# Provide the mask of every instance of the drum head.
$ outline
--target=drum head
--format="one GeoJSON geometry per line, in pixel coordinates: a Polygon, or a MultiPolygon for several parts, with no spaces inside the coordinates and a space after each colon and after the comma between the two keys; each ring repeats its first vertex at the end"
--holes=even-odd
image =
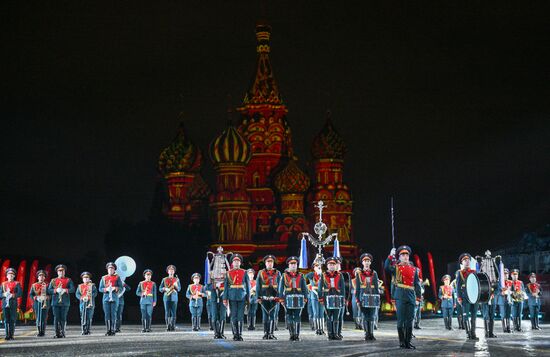
{"type": "Polygon", "coordinates": [[[472,304],[478,303],[480,294],[480,289],[479,280],[476,274],[471,274],[467,276],[466,285],[466,293],[468,301],[472,304]]]}

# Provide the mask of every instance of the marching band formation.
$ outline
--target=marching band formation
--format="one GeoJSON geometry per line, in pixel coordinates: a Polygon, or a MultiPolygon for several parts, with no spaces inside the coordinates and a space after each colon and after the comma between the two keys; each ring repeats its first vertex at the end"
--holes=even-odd
{"type": "MultiPolygon", "coordinates": [[[[254,269],[242,270],[243,257],[239,254],[225,254],[220,247],[212,260],[206,285],[201,284],[201,274],[194,273],[184,295],[189,301],[193,331],[200,331],[204,303],[206,307],[209,324],[215,339],[225,339],[225,324],[228,316],[234,341],[242,341],[246,314],[248,322],[247,330],[255,330],[256,313],[260,307],[263,324],[263,340],[277,339],[274,333],[277,328],[279,309],[283,308],[291,341],[300,341],[302,311],[307,307],[311,328],[318,335],[327,335],[329,340],[341,340],[343,320],[349,301],[352,307],[356,324],[363,329],[365,341],[374,341],[383,286],[376,271],[371,268],[373,256],[367,252],[360,256],[361,267],[355,269],[347,287],[341,267],[341,257],[330,257],[322,262],[315,260],[310,268],[314,270],[305,275],[298,271],[299,258],[293,255],[286,260],[287,267],[282,273],[273,267],[277,258],[270,254],[262,258],[265,268],[256,273],[254,269]]],[[[452,315],[456,308],[459,328],[465,330],[468,340],[478,340],[475,332],[477,312],[481,309],[487,339],[496,337],[493,330],[496,311],[498,305],[504,333],[511,333],[510,319],[515,331],[521,331],[521,316],[524,302],[528,303],[532,330],[539,330],[541,288],[533,272],[529,277],[529,284],[524,285],[516,268],[511,271],[511,280],[506,268],[487,252],[484,258],[476,257],[479,266],[473,266],[471,254],[464,253],[459,256],[460,268],[452,281],[450,275],[444,275],[439,290],[440,305],[445,328],[452,331],[452,315]]],[[[89,335],[95,308],[96,295],[101,292],[107,337],[120,332],[125,292],[131,289],[117,273],[117,265],[110,261],[106,266],[107,274],[101,277],[98,288],[91,280],[92,276],[88,271],[80,275],[82,281],[77,287],[66,275],[66,266],[62,264],[55,267],[57,277],[46,284],[46,273],[42,270],[37,272],[37,282],[32,285],[29,293],[32,300],[36,319],[37,336],[44,336],[48,311],[52,308],[55,338],[64,338],[70,301],[70,294],[74,293],[79,303],[82,335],[89,335]]],[[[412,253],[410,246],[403,245],[397,249],[393,248],[385,261],[384,268],[391,276],[391,295],[396,307],[398,337],[402,348],[412,349],[413,325],[422,296],[421,271],[408,260],[412,253]]],[[[140,299],[142,333],[151,332],[152,315],[157,303],[157,292],[162,293],[165,312],[166,331],[175,331],[178,296],[182,288],[174,265],[169,265],[159,287],[152,279],[153,271],[146,269],[135,293],[140,299]]],[[[0,286],[6,341],[14,338],[17,302],[23,291],[15,278],[16,272],[12,267],[6,270],[7,280],[0,286]]]]}

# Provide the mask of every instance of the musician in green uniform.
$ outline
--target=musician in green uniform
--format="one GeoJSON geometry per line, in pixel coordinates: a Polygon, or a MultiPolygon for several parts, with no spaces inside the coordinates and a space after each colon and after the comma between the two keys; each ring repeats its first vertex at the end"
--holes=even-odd
{"type": "Polygon", "coordinates": [[[67,316],[70,305],[70,294],[74,293],[75,287],[71,279],[65,276],[66,270],[66,266],[62,264],[56,266],[55,270],[56,270],[58,277],[51,280],[48,288],[48,292],[52,297],[52,308],[54,317],[55,333],[55,338],[65,338],[65,331],[67,320],[67,316]]]}
{"type": "Polygon", "coordinates": [[[356,272],[355,278],[356,294],[353,298],[353,303],[360,308],[362,317],[363,329],[366,332],[364,338],[366,341],[371,340],[377,340],[374,336],[374,325],[377,308],[380,304],[379,285],[379,281],[377,272],[371,268],[373,257],[370,253],[363,253],[360,258],[363,268],[356,272]]]}
{"type": "Polygon", "coordinates": [[[76,290],[75,295],[79,302],[79,306],[81,318],[81,335],[89,335],[92,323],[95,306],[95,299],[98,293],[96,286],[91,281],[91,274],[88,272],[83,272],[81,275],[82,283],[78,285],[76,290]]]}
{"type": "Polygon", "coordinates": [[[22,290],[19,282],[15,280],[16,272],[14,268],[7,268],[6,273],[7,281],[3,282],[0,289],[0,295],[2,299],[3,319],[5,330],[5,340],[13,340],[14,338],[15,323],[17,318],[17,307],[18,309],[17,298],[22,297],[22,290]]]}
{"type": "Polygon", "coordinates": [[[49,308],[50,308],[51,298],[47,291],[47,285],[45,281],[46,277],[46,272],[43,270],[39,270],[36,274],[38,281],[31,285],[29,294],[33,302],[33,310],[35,314],[36,322],[36,326],[38,331],[37,336],[41,337],[45,335],[45,331],[49,308]]]}
{"type": "Polygon", "coordinates": [[[250,289],[250,284],[245,270],[240,268],[243,259],[240,254],[233,254],[231,258],[232,268],[227,273],[224,285],[226,286],[222,297],[226,305],[229,304],[230,308],[230,317],[232,328],[234,341],[243,341],[242,332],[244,320],[244,308],[245,302],[248,298],[250,289]]]}
{"type": "Polygon", "coordinates": [[[277,309],[277,304],[278,286],[281,278],[281,274],[278,270],[274,269],[275,256],[271,255],[266,255],[263,259],[265,269],[260,270],[256,279],[256,286],[258,298],[258,303],[262,310],[264,333],[263,339],[278,339],[274,336],[276,315],[277,309]]]}
{"type": "Polygon", "coordinates": [[[291,341],[300,341],[299,337],[301,325],[301,313],[307,299],[307,294],[308,292],[306,282],[303,274],[297,271],[298,267],[299,258],[295,256],[290,256],[286,261],[288,268],[283,274],[279,284],[278,295],[281,300],[281,304],[285,307],[286,319],[288,326],[291,341]]]}
{"type": "Polygon", "coordinates": [[[319,300],[326,308],[328,320],[327,319],[328,337],[329,340],[340,340],[343,338],[338,335],[340,320],[340,310],[344,308],[346,291],[343,275],[337,271],[337,264],[341,261],[336,257],[329,257],[326,261],[328,271],[322,274],[322,278],[320,279],[318,288],[319,296],[319,300]]]}

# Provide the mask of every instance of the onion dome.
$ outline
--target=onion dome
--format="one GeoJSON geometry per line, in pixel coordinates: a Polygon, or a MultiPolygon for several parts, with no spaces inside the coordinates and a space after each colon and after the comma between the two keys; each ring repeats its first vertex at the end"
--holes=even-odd
{"type": "Polygon", "coordinates": [[[200,174],[196,174],[194,178],[192,183],[189,188],[188,194],[189,200],[207,200],[211,194],[211,190],[207,183],[204,180],[200,174]]]}
{"type": "Polygon", "coordinates": [[[214,165],[227,164],[238,164],[245,165],[250,161],[251,155],[250,145],[230,122],[227,128],[217,137],[210,143],[210,157],[214,165]]]}
{"type": "Polygon", "coordinates": [[[187,135],[186,135],[183,123],[181,123],[176,136],[170,145],[167,146],[161,153],[158,162],[158,169],[161,174],[166,175],[179,172],[194,172],[199,171],[202,159],[202,155],[198,147],[188,139],[187,135]]]}
{"type": "Polygon", "coordinates": [[[311,152],[314,159],[338,159],[342,161],[347,151],[347,148],[342,137],[337,132],[332,124],[330,111],[327,114],[327,119],[325,125],[318,135],[315,138],[312,145],[311,152]]]}
{"type": "Polygon", "coordinates": [[[301,193],[306,192],[309,187],[310,183],[310,179],[299,167],[294,159],[291,159],[288,163],[275,177],[274,181],[274,185],[277,190],[281,193],[301,193]]]}

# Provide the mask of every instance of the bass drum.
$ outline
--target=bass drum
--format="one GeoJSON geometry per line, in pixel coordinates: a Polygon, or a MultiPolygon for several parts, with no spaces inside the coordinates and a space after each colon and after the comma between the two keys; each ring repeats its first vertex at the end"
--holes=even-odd
{"type": "Polygon", "coordinates": [[[491,289],[491,285],[490,280],[487,274],[479,272],[481,273],[473,273],[469,274],[466,280],[466,297],[468,301],[472,304],[483,303],[487,303],[490,299],[491,289]]]}

